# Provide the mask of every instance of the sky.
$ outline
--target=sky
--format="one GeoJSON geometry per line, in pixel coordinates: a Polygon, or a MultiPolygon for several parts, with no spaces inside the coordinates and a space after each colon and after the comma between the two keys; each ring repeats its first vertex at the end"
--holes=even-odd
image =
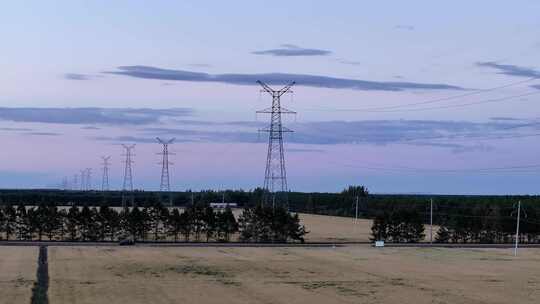
{"type": "Polygon", "coordinates": [[[92,188],[101,188],[101,156],[111,156],[110,188],[121,189],[123,176],[122,144],[136,144],[133,168],[134,187],[141,189],[160,189],[160,147],[155,138],[176,138],[171,147],[171,189],[251,189],[263,185],[268,135],[257,131],[268,126],[269,117],[255,112],[269,107],[272,99],[255,83],[258,79],[277,89],[294,80],[293,93],[282,96],[282,105],[298,113],[284,117],[284,125],[296,132],[285,135],[285,156],[289,189],[297,191],[337,192],[351,184],[365,185],[372,193],[477,194],[540,194],[540,103],[540,2],[536,1],[333,1],[10,1],[1,4],[0,91],[0,188],[26,188],[59,187],[66,178],[70,187],[76,187],[73,181],[83,168],[92,168],[92,188]]]}

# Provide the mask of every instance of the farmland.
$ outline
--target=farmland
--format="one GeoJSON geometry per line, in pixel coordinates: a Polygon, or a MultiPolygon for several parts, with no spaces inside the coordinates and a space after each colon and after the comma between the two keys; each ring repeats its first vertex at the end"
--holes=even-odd
{"type": "Polygon", "coordinates": [[[50,290],[49,297],[51,303],[264,303],[395,303],[407,298],[407,303],[535,303],[540,295],[540,251],[536,249],[523,250],[518,258],[513,257],[510,250],[498,250],[391,248],[377,249],[365,246],[358,246],[331,248],[200,248],[106,247],[49,247],[50,290]]]}
{"type": "Polygon", "coordinates": [[[29,303],[31,297],[33,284],[36,278],[36,271],[38,251],[37,247],[8,247],[0,246],[0,303],[29,303]]]}
{"type": "MultiPolygon", "coordinates": [[[[515,258],[511,249],[374,248],[367,244],[331,247],[213,247],[93,246],[48,246],[49,303],[204,303],[395,303],[407,299],[406,303],[535,303],[540,295],[540,249],[523,248],[515,258]]],[[[0,246],[0,285],[2,292],[0,303],[29,303],[36,278],[38,247],[0,246]]],[[[360,220],[355,224],[351,218],[301,214],[302,222],[311,229],[305,241],[364,241],[368,239],[371,220],[360,220]]]]}

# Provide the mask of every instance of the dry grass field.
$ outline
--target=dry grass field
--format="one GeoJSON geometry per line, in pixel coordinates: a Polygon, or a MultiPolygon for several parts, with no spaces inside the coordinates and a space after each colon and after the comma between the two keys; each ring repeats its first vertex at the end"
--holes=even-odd
{"type": "MultiPolygon", "coordinates": [[[[368,219],[359,219],[356,221],[352,218],[331,216],[307,214],[299,213],[302,224],[304,224],[309,232],[304,239],[309,242],[370,242],[371,232],[372,220],[368,219]]],[[[429,225],[425,225],[425,241],[429,241],[429,225]]],[[[433,227],[433,238],[435,238],[439,226],[435,225],[433,227]]]]}
{"type": "Polygon", "coordinates": [[[38,247],[6,247],[0,246],[0,303],[12,304],[13,303],[30,303],[31,295],[31,291],[36,278],[38,247]]]}
{"type": "Polygon", "coordinates": [[[50,303],[131,303],[199,303],[204,304],[253,303],[434,303],[537,303],[540,296],[540,249],[522,249],[518,258],[513,257],[511,250],[390,248],[378,249],[361,245],[335,248],[165,248],[143,247],[49,247],[50,303]]]}
{"type": "MultiPolygon", "coordinates": [[[[109,304],[176,303],[226,304],[231,303],[308,303],[312,304],[347,303],[537,303],[540,296],[540,249],[521,249],[519,257],[513,257],[511,249],[373,248],[368,245],[353,245],[344,247],[315,248],[165,247],[85,247],[50,246],[48,250],[49,286],[48,294],[50,303],[105,303],[109,304]]],[[[32,285],[36,279],[38,247],[20,247],[0,246],[0,303],[30,303],[32,285]]],[[[368,241],[371,221],[346,218],[301,214],[301,219],[310,232],[307,241],[368,241]]]]}
{"type": "Polygon", "coordinates": [[[353,218],[306,214],[299,214],[302,223],[309,232],[306,236],[306,241],[313,242],[336,242],[369,241],[371,230],[372,220],[360,219],[356,222],[353,218]]]}

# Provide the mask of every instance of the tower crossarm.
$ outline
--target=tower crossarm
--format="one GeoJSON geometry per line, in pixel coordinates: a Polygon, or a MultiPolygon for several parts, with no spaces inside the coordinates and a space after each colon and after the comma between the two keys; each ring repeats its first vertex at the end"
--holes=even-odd
{"type": "Polygon", "coordinates": [[[291,133],[295,131],[283,126],[282,125],[281,130],[274,130],[270,127],[268,127],[262,128],[257,131],[261,132],[274,132],[287,133],[291,133]]]}
{"type": "Polygon", "coordinates": [[[280,90],[279,91],[279,96],[280,96],[288,92],[292,93],[292,91],[290,90],[293,85],[295,85],[295,82],[294,81],[290,83],[284,87],[280,90]]]}
{"type": "Polygon", "coordinates": [[[277,111],[271,108],[267,108],[260,110],[256,111],[257,114],[270,114],[274,113],[289,114],[297,114],[297,112],[287,109],[283,107],[279,107],[281,108],[277,111]]]}
{"type": "Polygon", "coordinates": [[[261,81],[259,80],[257,80],[257,83],[264,89],[262,90],[270,94],[271,95],[273,95],[275,91],[272,89],[267,85],[261,81]]]}

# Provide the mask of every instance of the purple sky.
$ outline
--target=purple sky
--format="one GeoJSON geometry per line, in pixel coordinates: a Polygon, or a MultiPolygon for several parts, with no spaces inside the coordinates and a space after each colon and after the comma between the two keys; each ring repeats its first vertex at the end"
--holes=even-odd
{"type": "Polygon", "coordinates": [[[304,191],[338,191],[349,184],[363,184],[376,193],[539,193],[540,175],[539,145],[540,51],[540,2],[524,0],[510,3],[487,1],[455,1],[446,4],[427,1],[409,1],[405,4],[365,3],[345,0],[339,4],[312,1],[236,2],[183,1],[177,4],[164,1],[60,1],[52,5],[41,2],[4,4],[0,17],[3,21],[0,34],[3,39],[0,81],[0,134],[3,144],[0,153],[0,188],[55,187],[84,168],[92,167],[94,188],[101,184],[100,155],[112,155],[111,186],[120,189],[122,180],[122,143],[135,143],[134,183],[137,188],[158,189],[160,170],[156,136],[178,138],[171,148],[176,154],[171,157],[173,190],[238,188],[251,189],[263,183],[267,139],[256,133],[269,119],[254,112],[269,106],[271,101],[254,83],[258,78],[276,87],[295,80],[294,94],[283,98],[284,106],[298,112],[298,116],[286,118],[286,125],[297,132],[286,137],[286,157],[290,189],[304,191]]]}

